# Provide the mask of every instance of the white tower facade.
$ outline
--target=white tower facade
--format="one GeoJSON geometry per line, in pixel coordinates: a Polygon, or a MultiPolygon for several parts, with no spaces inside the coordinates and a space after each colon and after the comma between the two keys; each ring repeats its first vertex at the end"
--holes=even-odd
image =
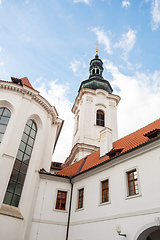
{"type": "Polygon", "coordinates": [[[98,150],[100,146],[100,132],[105,128],[109,128],[112,133],[112,141],[114,141],[118,138],[117,119],[117,105],[120,101],[120,97],[116,95],[112,94],[112,89],[109,82],[102,77],[103,67],[102,68],[103,63],[101,59],[100,60],[97,54],[96,54],[95,58],[91,60],[90,65],[90,74],[89,79],[82,82],[79,91],[78,95],[73,106],[72,111],[74,114],[74,125],[73,138],[72,149],[69,157],[67,158],[66,163],[70,164],[73,162],[77,161],[85,156],[90,154],[98,150]]]}

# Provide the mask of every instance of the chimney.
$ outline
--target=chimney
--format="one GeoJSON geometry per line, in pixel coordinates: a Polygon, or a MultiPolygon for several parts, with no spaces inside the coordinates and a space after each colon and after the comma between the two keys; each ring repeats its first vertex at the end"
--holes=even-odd
{"type": "Polygon", "coordinates": [[[112,130],[109,128],[108,127],[104,128],[104,129],[100,131],[100,157],[104,156],[107,153],[113,148],[112,143],[112,130]]]}

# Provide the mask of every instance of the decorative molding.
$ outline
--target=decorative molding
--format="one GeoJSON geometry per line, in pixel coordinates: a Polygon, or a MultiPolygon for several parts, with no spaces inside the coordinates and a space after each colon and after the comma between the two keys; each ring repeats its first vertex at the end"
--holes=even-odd
{"type": "Polygon", "coordinates": [[[14,91],[15,92],[20,93],[25,96],[26,95],[32,99],[30,100],[34,100],[37,103],[51,116],[52,122],[53,124],[57,124],[58,113],[57,112],[54,106],[50,105],[49,102],[40,95],[39,96],[39,92],[35,90],[25,86],[25,85],[22,86],[14,83],[8,82],[0,82],[0,88],[6,90],[14,91]]]}
{"type": "Polygon", "coordinates": [[[86,220],[83,219],[83,221],[72,222],[71,221],[70,226],[73,226],[83,224],[93,223],[105,221],[112,220],[116,220],[122,218],[137,217],[145,215],[154,214],[160,213],[160,208],[155,208],[157,209],[151,209],[139,211],[134,212],[130,212],[122,214],[113,215],[105,217],[99,218],[90,219],[86,220]]]}
{"type": "Polygon", "coordinates": [[[32,221],[33,222],[38,223],[42,223],[56,225],[67,226],[67,222],[61,222],[48,220],[40,219],[33,218],[32,221]]]}

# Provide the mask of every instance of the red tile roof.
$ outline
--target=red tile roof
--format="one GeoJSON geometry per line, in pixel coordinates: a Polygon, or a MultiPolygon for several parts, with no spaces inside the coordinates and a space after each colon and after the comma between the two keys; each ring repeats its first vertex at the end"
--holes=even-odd
{"type": "Polygon", "coordinates": [[[27,77],[23,77],[22,79],[21,77],[22,84],[30,88],[34,89],[31,84],[28,78],[27,77]]]}
{"type": "MultiPolygon", "coordinates": [[[[143,144],[149,141],[150,141],[148,137],[143,135],[149,132],[153,131],[157,129],[160,129],[160,119],[158,119],[150,124],[126,136],[118,140],[113,143],[113,150],[118,150],[122,149],[123,150],[119,152],[118,156],[143,144]]],[[[105,157],[100,158],[100,150],[94,153],[89,155],[84,163],[84,158],[72,164],[60,171],[57,171],[56,174],[62,176],[67,176],[71,177],[90,169],[95,166],[97,166],[103,162],[110,160],[108,155],[103,156],[105,157]],[[80,171],[77,171],[81,168],[79,167],[82,167],[80,171]],[[84,164],[83,166],[81,165],[84,164]]]]}

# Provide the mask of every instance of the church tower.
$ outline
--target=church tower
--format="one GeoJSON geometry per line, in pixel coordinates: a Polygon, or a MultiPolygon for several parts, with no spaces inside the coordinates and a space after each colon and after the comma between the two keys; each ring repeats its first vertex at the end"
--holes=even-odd
{"type": "Polygon", "coordinates": [[[111,138],[113,142],[118,138],[117,121],[117,111],[116,107],[120,100],[119,96],[112,94],[113,90],[109,82],[103,78],[102,74],[104,69],[102,60],[98,57],[98,48],[96,48],[96,53],[95,58],[91,60],[89,70],[90,74],[88,79],[83,81],[80,86],[77,97],[73,106],[72,111],[74,114],[74,127],[73,136],[72,149],[70,154],[66,161],[67,164],[70,164],[98,150],[100,146],[100,132],[106,128],[108,128],[111,133],[111,138]]]}

